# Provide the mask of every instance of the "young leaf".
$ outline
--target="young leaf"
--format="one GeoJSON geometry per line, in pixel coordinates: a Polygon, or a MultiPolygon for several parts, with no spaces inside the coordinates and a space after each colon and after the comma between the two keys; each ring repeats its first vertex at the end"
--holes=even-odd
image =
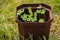
{"type": "Polygon", "coordinates": [[[36,8],[41,9],[43,7],[40,5],[36,8]]]}
{"type": "Polygon", "coordinates": [[[34,12],[34,18],[38,19],[37,18],[37,14],[38,13],[34,12]]]}
{"type": "Polygon", "coordinates": [[[44,19],[39,19],[39,22],[42,23],[44,22],[44,19]]]}
{"type": "Polygon", "coordinates": [[[41,13],[41,10],[36,10],[36,13],[41,13]]]}
{"type": "Polygon", "coordinates": [[[26,21],[27,19],[27,14],[24,14],[21,16],[22,20],[26,21]]]}
{"type": "Polygon", "coordinates": [[[33,16],[29,15],[28,14],[28,18],[31,18],[33,16]]]}
{"type": "Polygon", "coordinates": [[[31,21],[31,22],[35,22],[33,18],[31,21]]]}
{"type": "Polygon", "coordinates": [[[33,16],[28,15],[27,21],[31,21],[32,17],[33,16]]]}
{"type": "Polygon", "coordinates": [[[46,10],[44,9],[42,9],[41,12],[41,14],[45,14],[46,10]]]}
{"type": "Polygon", "coordinates": [[[21,15],[21,19],[22,18],[25,16],[21,15]]]}
{"type": "Polygon", "coordinates": [[[32,16],[33,16],[33,13],[31,7],[28,7],[29,14],[32,16]]]}
{"type": "Polygon", "coordinates": [[[20,9],[19,11],[18,9],[18,15],[21,15],[24,11],[24,9],[20,9]]]}
{"type": "Polygon", "coordinates": [[[30,18],[27,18],[27,21],[30,21],[30,18]]]}
{"type": "Polygon", "coordinates": [[[31,22],[34,22],[38,20],[34,18],[32,18],[31,22]]]}

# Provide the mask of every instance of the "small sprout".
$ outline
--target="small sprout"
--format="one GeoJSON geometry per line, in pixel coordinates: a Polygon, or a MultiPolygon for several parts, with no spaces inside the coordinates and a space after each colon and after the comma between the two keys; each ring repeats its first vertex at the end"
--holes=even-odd
{"type": "Polygon", "coordinates": [[[28,18],[33,17],[30,15],[28,15],[28,18]]]}
{"type": "Polygon", "coordinates": [[[26,20],[25,16],[22,20],[26,21],[26,20]]]}
{"type": "Polygon", "coordinates": [[[34,20],[37,21],[36,17],[34,20]]]}
{"type": "Polygon", "coordinates": [[[41,13],[41,10],[36,10],[36,13],[41,13]]]}
{"type": "Polygon", "coordinates": [[[26,19],[25,18],[21,19],[25,21],[26,19]]]}
{"type": "Polygon", "coordinates": [[[33,13],[31,7],[28,7],[29,14],[32,16],[33,16],[33,13]]]}
{"type": "Polygon", "coordinates": [[[27,17],[27,21],[30,21],[32,19],[28,18],[27,17]]]}
{"type": "Polygon", "coordinates": [[[18,15],[21,15],[24,11],[24,9],[20,9],[19,11],[18,9],[18,15]]]}
{"type": "Polygon", "coordinates": [[[44,22],[44,19],[39,19],[39,22],[42,23],[44,22]]]}
{"type": "Polygon", "coordinates": [[[43,7],[40,5],[36,8],[41,9],[43,7]]]}
{"type": "Polygon", "coordinates": [[[26,21],[27,19],[27,14],[24,14],[21,16],[22,20],[26,21]]]}
{"type": "Polygon", "coordinates": [[[31,22],[35,22],[33,18],[31,21],[31,22]]]}
{"type": "Polygon", "coordinates": [[[38,13],[34,12],[34,20],[37,21],[37,14],[38,13]]]}
{"type": "Polygon", "coordinates": [[[32,18],[31,22],[36,22],[37,20],[38,19],[32,18]]]}
{"type": "MultiPolygon", "coordinates": [[[[24,21],[31,22],[36,22],[38,20],[37,17],[38,12],[40,14],[45,14],[46,10],[41,7],[43,6],[39,5],[39,8],[38,6],[36,12],[33,13],[32,8],[30,7],[27,8],[29,13],[29,15],[25,13],[22,15],[21,14],[24,12],[24,9],[20,9],[18,12],[18,15],[21,15],[22,20],[24,21]],[[34,15],[33,16],[33,14],[34,14],[34,15]]],[[[43,23],[44,21],[44,19],[40,19],[39,18],[39,22],[43,23]]]]}
{"type": "Polygon", "coordinates": [[[28,15],[27,21],[31,21],[32,17],[33,16],[28,15]]]}
{"type": "Polygon", "coordinates": [[[37,13],[35,11],[34,13],[34,18],[36,18],[37,17],[37,13]]]}
{"type": "Polygon", "coordinates": [[[30,15],[28,15],[28,17],[33,17],[30,15]]]}
{"type": "Polygon", "coordinates": [[[44,9],[42,9],[41,12],[41,14],[45,14],[46,10],[44,9]]]}
{"type": "Polygon", "coordinates": [[[21,18],[23,18],[23,15],[21,15],[21,18]]]}

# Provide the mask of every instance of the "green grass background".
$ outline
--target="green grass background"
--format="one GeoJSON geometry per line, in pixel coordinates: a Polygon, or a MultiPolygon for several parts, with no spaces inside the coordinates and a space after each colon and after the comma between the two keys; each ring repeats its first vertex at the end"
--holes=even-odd
{"type": "MultiPolygon", "coordinates": [[[[11,27],[14,30],[14,32],[16,32],[18,34],[18,26],[17,23],[15,22],[16,9],[19,6],[23,4],[27,4],[28,3],[28,4],[31,4],[33,3],[36,4],[36,3],[43,3],[46,4],[52,7],[51,8],[52,8],[52,14],[53,14],[53,22],[52,21],[51,30],[50,30],[50,40],[60,40],[60,0],[0,0],[0,26],[5,27],[7,26],[8,27],[9,24],[9,27],[11,27]],[[55,34],[53,35],[53,34],[55,34]],[[52,37],[53,37],[53,38],[52,37]],[[52,38],[52,39],[51,39],[52,38]]],[[[16,36],[15,38],[17,38],[16,36]]],[[[7,30],[8,30],[8,29],[7,30]]],[[[14,40],[15,40],[15,39],[14,40]]],[[[16,40],[17,40],[17,39],[16,40]]]]}

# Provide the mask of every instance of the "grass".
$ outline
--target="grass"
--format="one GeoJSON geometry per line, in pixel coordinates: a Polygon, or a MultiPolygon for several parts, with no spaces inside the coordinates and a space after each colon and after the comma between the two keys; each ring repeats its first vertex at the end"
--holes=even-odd
{"type": "MultiPolygon", "coordinates": [[[[50,40],[60,40],[60,0],[45,0],[43,1],[43,0],[0,0],[0,24],[1,26],[0,27],[2,26],[3,27],[6,28],[6,26],[10,28],[11,27],[11,29],[13,29],[13,31],[14,31],[13,33],[11,33],[11,30],[9,30],[7,29],[5,30],[5,33],[7,33],[8,34],[10,40],[12,40],[11,36],[13,34],[13,35],[15,39],[13,39],[13,40],[17,40],[17,37],[14,32],[16,32],[17,35],[18,35],[18,26],[17,26],[17,23],[15,22],[15,15],[16,15],[16,7],[22,5],[22,4],[26,4],[26,3],[44,3],[51,6],[52,7],[53,18],[55,19],[53,21],[51,26],[51,31],[50,31],[50,40]],[[53,35],[53,34],[55,34],[53,35]],[[8,30],[8,31],[7,30],[8,30]],[[7,31],[7,32],[6,32],[7,31]],[[14,34],[13,33],[14,33],[14,34]],[[15,35],[15,36],[14,35],[15,35]],[[16,37],[15,37],[16,36],[16,37]]],[[[3,39],[2,40],[3,40],[3,39]]]]}

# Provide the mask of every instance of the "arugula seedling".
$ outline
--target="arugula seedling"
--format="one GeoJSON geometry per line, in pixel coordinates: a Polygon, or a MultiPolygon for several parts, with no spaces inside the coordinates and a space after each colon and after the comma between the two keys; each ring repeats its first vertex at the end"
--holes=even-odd
{"type": "Polygon", "coordinates": [[[36,13],[41,13],[41,10],[36,10],[36,13]]]}
{"type": "Polygon", "coordinates": [[[34,12],[34,19],[37,19],[37,14],[38,13],[34,12]]]}
{"type": "Polygon", "coordinates": [[[36,7],[40,10],[36,10],[36,12],[41,14],[45,14],[46,10],[44,9],[41,10],[42,6],[40,4],[39,7],[36,7]]]}
{"type": "Polygon", "coordinates": [[[44,9],[42,9],[41,12],[41,14],[45,14],[46,10],[44,9]]]}
{"type": "Polygon", "coordinates": [[[36,18],[32,18],[31,22],[34,22],[38,20],[36,18]]]}
{"type": "Polygon", "coordinates": [[[22,14],[24,15],[21,15],[22,20],[26,21],[27,19],[27,14],[22,14]]]}
{"type": "Polygon", "coordinates": [[[43,7],[40,5],[36,8],[41,9],[43,7]]]}
{"type": "Polygon", "coordinates": [[[27,21],[30,21],[32,19],[28,18],[27,17],[27,21]]]}
{"type": "Polygon", "coordinates": [[[31,7],[28,7],[28,9],[30,16],[33,16],[33,13],[31,7]]]}
{"type": "Polygon", "coordinates": [[[39,19],[39,22],[42,23],[44,22],[44,19],[40,18],[42,19],[39,19]]]}
{"type": "Polygon", "coordinates": [[[31,21],[32,17],[33,16],[28,15],[27,21],[31,21]]]}
{"type": "Polygon", "coordinates": [[[19,11],[18,9],[18,15],[21,15],[24,11],[24,9],[20,9],[19,11]]]}

